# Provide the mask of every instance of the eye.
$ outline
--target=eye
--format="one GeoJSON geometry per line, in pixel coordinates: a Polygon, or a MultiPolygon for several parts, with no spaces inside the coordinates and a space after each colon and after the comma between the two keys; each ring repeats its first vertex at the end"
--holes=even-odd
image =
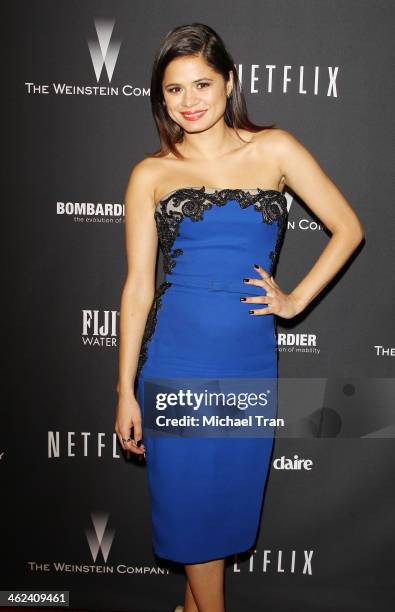
{"type": "MultiPolygon", "coordinates": [[[[178,93],[178,92],[180,89],[180,87],[175,86],[170,88],[166,91],[169,93],[178,93]]],[[[200,82],[196,85],[201,86],[199,85],[203,86],[202,88],[208,87],[212,84],[208,82],[200,82]]]]}

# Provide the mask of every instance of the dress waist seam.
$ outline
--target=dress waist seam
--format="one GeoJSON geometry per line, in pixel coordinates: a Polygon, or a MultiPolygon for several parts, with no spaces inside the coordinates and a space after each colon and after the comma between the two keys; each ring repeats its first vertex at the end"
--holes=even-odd
{"type": "Polygon", "coordinates": [[[238,293],[242,295],[248,295],[248,293],[252,293],[255,295],[264,295],[264,290],[262,287],[246,283],[244,283],[242,277],[240,280],[217,278],[219,277],[197,278],[187,275],[178,274],[173,277],[169,274],[165,280],[175,286],[185,287],[200,288],[209,291],[221,291],[234,293],[238,293]]]}

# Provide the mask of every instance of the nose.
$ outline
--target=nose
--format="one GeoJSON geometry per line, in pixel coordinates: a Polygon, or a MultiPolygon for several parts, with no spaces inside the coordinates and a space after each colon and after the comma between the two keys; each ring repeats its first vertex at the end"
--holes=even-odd
{"type": "Polygon", "coordinates": [[[196,103],[196,96],[193,90],[190,91],[186,90],[185,91],[183,98],[183,105],[188,108],[192,106],[196,103]]]}

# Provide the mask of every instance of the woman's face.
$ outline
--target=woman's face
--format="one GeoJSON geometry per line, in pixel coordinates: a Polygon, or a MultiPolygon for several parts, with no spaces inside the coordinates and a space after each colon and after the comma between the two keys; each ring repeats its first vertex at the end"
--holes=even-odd
{"type": "Polygon", "coordinates": [[[226,84],[221,74],[213,70],[201,56],[184,56],[171,61],[166,68],[163,79],[162,88],[167,110],[171,118],[187,132],[198,132],[206,130],[216,123],[224,114],[226,105],[227,95],[232,91],[233,76],[230,70],[230,80],[226,84]]]}

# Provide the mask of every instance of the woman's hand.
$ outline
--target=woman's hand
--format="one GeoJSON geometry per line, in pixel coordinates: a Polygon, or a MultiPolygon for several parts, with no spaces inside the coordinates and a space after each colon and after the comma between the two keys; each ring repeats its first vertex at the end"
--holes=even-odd
{"type": "Polygon", "coordinates": [[[248,303],[268,304],[266,308],[253,309],[249,311],[252,315],[257,316],[271,314],[275,314],[286,319],[290,319],[301,312],[304,308],[296,300],[291,294],[287,294],[282,291],[272,276],[271,276],[260,266],[254,264],[255,268],[260,275],[262,279],[248,278],[243,280],[247,284],[259,286],[266,290],[266,295],[260,296],[253,296],[240,299],[248,303]]]}
{"type": "Polygon", "coordinates": [[[142,440],[142,426],[141,409],[132,391],[128,392],[119,392],[118,401],[116,411],[115,430],[121,445],[124,450],[130,451],[141,456],[145,453],[145,447],[143,443],[137,447],[138,440],[142,440]],[[131,433],[131,428],[134,431],[131,433]]]}

